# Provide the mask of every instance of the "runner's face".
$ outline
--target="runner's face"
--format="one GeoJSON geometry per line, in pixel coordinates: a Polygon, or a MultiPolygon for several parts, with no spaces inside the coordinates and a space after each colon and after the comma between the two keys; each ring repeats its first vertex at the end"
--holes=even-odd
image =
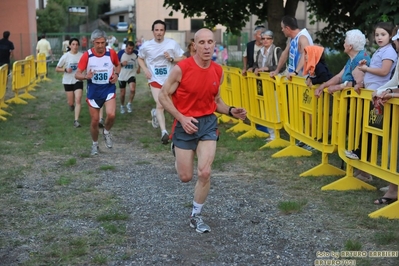
{"type": "Polygon", "coordinates": [[[75,53],[77,53],[79,48],[79,45],[77,41],[72,41],[72,43],[68,46],[70,47],[72,52],[75,53]]]}
{"type": "Polygon", "coordinates": [[[206,31],[204,30],[197,35],[197,39],[194,44],[197,55],[203,60],[207,61],[212,59],[212,57],[214,50],[215,46],[215,42],[213,39],[213,33],[210,31],[206,31]]]}
{"type": "Polygon", "coordinates": [[[163,24],[155,24],[154,27],[153,33],[155,40],[159,42],[162,41],[163,41],[165,33],[165,29],[163,24]]]}
{"type": "Polygon", "coordinates": [[[126,46],[125,51],[125,53],[129,54],[129,55],[133,53],[134,47],[132,46],[126,46]]]}
{"type": "Polygon", "coordinates": [[[93,43],[94,49],[96,53],[101,54],[105,53],[106,42],[105,38],[98,38],[93,41],[93,43]]]}

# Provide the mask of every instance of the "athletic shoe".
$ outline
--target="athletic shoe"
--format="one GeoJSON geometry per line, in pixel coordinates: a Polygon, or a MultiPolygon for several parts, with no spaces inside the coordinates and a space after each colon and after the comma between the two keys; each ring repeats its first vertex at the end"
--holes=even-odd
{"type": "Polygon", "coordinates": [[[74,127],[77,128],[81,127],[80,123],[76,120],[74,122],[74,127]]]}
{"type": "Polygon", "coordinates": [[[171,151],[174,157],[176,157],[175,152],[175,146],[173,142],[171,142],[171,151]]]}
{"type": "Polygon", "coordinates": [[[357,156],[353,151],[345,150],[345,154],[347,158],[355,160],[359,160],[358,154],[357,156]]]}
{"type": "Polygon", "coordinates": [[[104,120],[102,117],[99,122],[99,128],[104,128],[104,120]]]}
{"type": "Polygon", "coordinates": [[[125,109],[123,105],[121,105],[120,108],[120,113],[123,114],[125,113],[125,109]]]}
{"type": "Polygon", "coordinates": [[[195,214],[195,215],[190,217],[190,227],[196,229],[197,232],[200,233],[210,232],[211,230],[209,226],[203,222],[201,214],[195,214]]]}
{"type": "Polygon", "coordinates": [[[98,155],[98,149],[99,151],[98,145],[94,144],[92,145],[91,154],[92,156],[97,155],[98,155]]]}
{"type": "Polygon", "coordinates": [[[127,111],[128,113],[132,113],[132,110],[131,103],[128,103],[126,107],[127,107],[127,111]]]}
{"type": "Polygon", "coordinates": [[[113,144],[112,140],[112,136],[111,133],[105,134],[104,132],[103,134],[104,138],[106,147],[108,148],[112,148],[113,144]]]}
{"type": "Polygon", "coordinates": [[[307,144],[303,143],[305,142],[300,141],[296,144],[296,146],[301,147],[302,147],[307,144]]]}
{"type": "Polygon", "coordinates": [[[389,186],[385,186],[387,187],[381,187],[379,190],[383,192],[387,192],[389,190],[389,186]]]}
{"type": "Polygon", "coordinates": [[[152,121],[152,125],[154,128],[158,128],[159,126],[158,119],[157,121],[156,114],[156,109],[152,109],[151,111],[152,121]]]}
{"type": "Polygon", "coordinates": [[[309,151],[313,151],[314,149],[314,148],[306,144],[302,146],[302,148],[308,150],[309,151]]]}
{"type": "Polygon", "coordinates": [[[168,144],[169,140],[169,134],[167,133],[163,133],[161,138],[162,144],[168,144]]]}
{"type": "Polygon", "coordinates": [[[72,105],[68,107],[70,108],[69,109],[70,111],[74,111],[75,107],[76,106],[72,105]]]}

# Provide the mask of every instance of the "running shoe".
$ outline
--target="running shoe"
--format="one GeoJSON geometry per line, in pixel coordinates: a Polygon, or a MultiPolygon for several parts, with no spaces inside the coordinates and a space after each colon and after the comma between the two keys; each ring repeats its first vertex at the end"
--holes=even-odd
{"type": "Polygon", "coordinates": [[[112,148],[113,144],[112,140],[112,136],[111,133],[105,134],[104,132],[103,134],[104,138],[106,147],[108,148],[112,148]]]}
{"type": "Polygon", "coordinates": [[[125,113],[125,108],[122,104],[120,107],[120,113],[123,114],[125,113]]]}
{"type": "Polygon", "coordinates": [[[72,105],[68,107],[70,108],[69,109],[70,111],[74,111],[75,107],[76,106],[72,105]]]}
{"type": "Polygon", "coordinates": [[[92,156],[97,155],[98,155],[98,149],[99,151],[98,145],[94,144],[92,145],[91,154],[92,156]]]}
{"type": "Polygon", "coordinates": [[[355,160],[359,160],[360,159],[357,154],[353,153],[355,152],[351,150],[345,150],[345,154],[347,158],[355,160]]]}
{"type": "Polygon", "coordinates": [[[79,124],[78,120],[75,120],[74,123],[74,127],[77,128],[81,127],[80,122],[79,124]]]}
{"type": "Polygon", "coordinates": [[[165,145],[168,144],[169,140],[169,134],[165,132],[162,134],[161,140],[163,145],[164,143],[165,145]]]}
{"type": "Polygon", "coordinates": [[[99,128],[104,128],[104,120],[102,117],[99,122],[99,128]]]}
{"type": "Polygon", "coordinates": [[[159,126],[158,119],[157,121],[156,114],[156,109],[152,109],[151,111],[152,121],[152,125],[154,128],[158,128],[159,126]]]}
{"type": "Polygon", "coordinates": [[[131,103],[128,103],[126,107],[127,107],[127,111],[128,113],[132,113],[132,108],[131,103]]]}
{"type": "Polygon", "coordinates": [[[303,143],[305,142],[300,141],[296,144],[296,146],[301,147],[302,147],[307,144],[303,143]]]}
{"type": "Polygon", "coordinates": [[[197,232],[199,233],[203,233],[210,232],[211,230],[209,226],[203,222],[203,220],[201,214],[196,214],[190,217],[190,227],[196,229],[197,232]]]}

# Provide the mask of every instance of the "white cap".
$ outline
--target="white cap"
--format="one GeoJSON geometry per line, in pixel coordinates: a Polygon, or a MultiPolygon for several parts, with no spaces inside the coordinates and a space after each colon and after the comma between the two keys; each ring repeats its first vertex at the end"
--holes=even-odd
{"type": "Polygon", "coordinates": [[[399,38],[399,28],[396,35],[392,37],[392,41],[398,40],[399,38]]]}

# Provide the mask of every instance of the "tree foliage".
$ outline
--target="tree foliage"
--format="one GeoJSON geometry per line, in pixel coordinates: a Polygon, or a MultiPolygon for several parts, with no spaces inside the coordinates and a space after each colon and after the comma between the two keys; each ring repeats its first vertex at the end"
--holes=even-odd
{"type": "Polygon", "coordinates": [[[344,33],[349,30],[355,28],[360,30],[368,36],[372,35],[374,25],[380,22],[391,22],[396,26],[399,22],[399,6],[396,0],[367,0],[345,1],[336,1],[310,0],[308,3],[308,11],[313,14],[310,16],[311,22],[320,21],[324,21],[329,25],[322,29],[317,33],[318,41],[324,45],[338,49],[342,49],[342,45],[345,37],[344,33]]]}
{"type": "Polygon", "coordinates": [[[37,10],[37,32],[62,32],[66,30],[69,26],[75,26],[86,23],[87,17],[83,16],[72,15],[68,13],[68,6],[87,6],[89,11],[88,17],[89,21],[97,19],[99,14],[109,11],[109,0],[48,0],[47,3],[46,8],[41,10],[37,10]]]}
{"type": "MultiPolygon", "coordinates": [[[[307,6],[311,22],[322,21],[327,22],[328,26],[316,33],[317,37],[316,42],[320,43],[325,46],[332,47],[336,49],[342,49],[342,44],[347,30],[357,28],[361,30],[368,35],[372,32],[373,25],[381,21],[391,21],[396,24],[399,24],[399,6],[396,0],[356,0],[352,1],[342,0],[333,1],[319,0],[307,0],[307,6]]],[[[228,31],[238,34],[249,20],[252,13],[262,19],[256,23],[268,22],[269,27],[276,35],[276,41],[278,45],[284,46],[284,37],[281,32],[280,22],[282,17],[286,15],[294,16],[298,5],[299,0],[287,0],[284,7],[282,0],[221,0],[203,1],[181,0],[164,0],[164,7],[170,7],[175,11],[181,11],[187,17],[192,17],[205,14],[204,22],[210,29],[219,23],[226,26],[228,31]]]]}
{"type": "Polygon", "coordinates": [[[181,11],[185,17],[192,17],[205,15],[204,22],[206,27],[211,28],[218,24],[221,24],[227,27],[227,31],[239,35],[242,29],[250,19],[252,13],[260,18],[255,24],[261,24],[268,20],[269,29],[275,33],[276,42],[284,44],[284,37],[281,31],[280,23],[282,16],[287,15],[295,16],[295,13],[299,0],[287,0],[284,8],[282,0],[223,0],[203,1],[181,0],[164,0],[164,7],[170,7],[175,11],[181,11]]]}

